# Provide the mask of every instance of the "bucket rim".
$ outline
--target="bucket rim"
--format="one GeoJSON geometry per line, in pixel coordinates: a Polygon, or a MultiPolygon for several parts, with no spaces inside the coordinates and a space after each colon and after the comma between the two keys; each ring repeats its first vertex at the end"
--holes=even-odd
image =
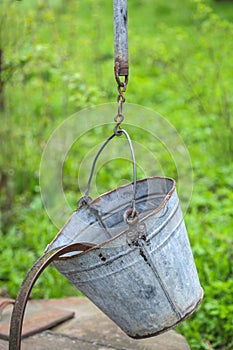
{"type": "MultiPolygon", "coordinates": [[[[153,210],[147,215],[142,219],[138,222],[143,222],[149,217],[156,214],[162,209],[163,209],[166,204],[174,192],[176,188],[176,182],[173,178],[164,176],[153,176],[137,180],[136,184],[151,180],[157,180],[155,179],[164,180],[168,180],[172,182],[172,187],[166,195],[161,204],[153,210]]],[[[120,237],[124,235],[128,229],[128,228],[110,238],[102,242],[96,244],[84,251],[82,251],[76,254],[60,256],[56,261],[61,260],[65,261],[66,260],[72,259],[88,253],[93,250],[98,249],[104,246],[120,237]]],[[[108,195],[117,191],[125,188],[132,185],[133,181],[127,184],[106,192],[97,197],[90,202],[89,205],[95,204],[99,202],[103,198],[108,195]]],[[[61,234],[64,229],[70,222],[72,215],[66,222],[46,248],[44,252],[46,253],[52,249],[52,246],[61,234]]],[[[78,208],[74,210],[73,215],[81,209],[78,208]]],[[[76,242],[79,243],[84,243],[82,242],[76,242]]]]}
{"type": "MultiPolygon", "coordinates": [[[[172,182],[173,184],[172,188],[171,189],[167,194],[166,196],[171,195],[174,191],[176,187],[176,182],[173,178],[164,176],[153,176],[149,177],[137,180],[136,183],[137,184],[148,181],[149,180],[159,179],[164,180],[168,180],[172,182]]],[[[108,195],[117,191],[133,185],[133,182],[130,182],[126,184],[115,188],[106,192],[105,192],[92,200],[90,203],[90,205],[98,203],[102,198],[108,195]]],[[[80,210],[78,209],[74,210],[76,211],[80,210]]]]}

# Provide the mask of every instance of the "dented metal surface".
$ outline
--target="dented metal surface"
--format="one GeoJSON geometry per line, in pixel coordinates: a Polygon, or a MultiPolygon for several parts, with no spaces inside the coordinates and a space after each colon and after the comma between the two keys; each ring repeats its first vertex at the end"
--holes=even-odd
{"type": "Polygon", "coordinates": [[[131,226],[126,224],[123,218],[125,212],[130,206],[132,196],[133,186],[129,185],[117,189],[101,196],[73,214],[71,218],[47,249],[48,250],[75,242],[89,242],[96,245],[89,250],[78,255],[74,253],[68,253],[54,262],[55,267],[129,335],[134,338],[142,338],[158,334],[175,326],[193,312],[203,297],[203,291],[200,285],[177,195],[174,180],[167,178],[154,177],[137,182],[136,199],[136,209],[139,215],[139,221],[131,226]]]}

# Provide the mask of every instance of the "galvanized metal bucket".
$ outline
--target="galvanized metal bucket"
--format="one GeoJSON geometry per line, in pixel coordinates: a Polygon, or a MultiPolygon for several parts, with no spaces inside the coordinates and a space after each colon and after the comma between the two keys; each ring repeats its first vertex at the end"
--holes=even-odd
{"type": "Polygon", "coordinates": [[[10,333],[9,350],[20,350],[23,318],[28,297],[32,288],[40,274],[51,262],[62,274],[91,300],[127,334],[133,338],[144,338],[159,334],[175,326],[191,314],[197,307],[203,296],[203,291],[200,285],[177,194],[175,180],[165,177],[153,177],[136,181],[136,165],[134,153],[131,141],[126,131],[120,128],[120,133],[124,133],[128,140],[133,161],[133,183],[104,194],[93,201],[88,195],[97,158],[108,143],[116,134],[109,137],[97,154],[94,160],[85,195],[79,202],[79,207],[54,239],[48,246],[43,256],[34,264],[24,280],[18,293],[12,315],[10,333]]]}
{"type": "Polygon", "coordinates": [[[75,212],[53,241],[47,248],[47,252],[55,248],[74,243],[89,242],[94,246],[84,252],[68,253],[53,262],[54,266],[72,283],[90,299],[126,333],[132,338],[142,338],[156,335],[175,326],[191,314],[197,307],[203,296],[203,291],[200,285],[181,210],[173,179],[164,177],[152,177],[116,189],[101,196],[94,200],[87,200],[82,207],[75,212]],[[134,197],[134,204],[137,215],[131,218],[132,210],[132,197],[134,197]]]}

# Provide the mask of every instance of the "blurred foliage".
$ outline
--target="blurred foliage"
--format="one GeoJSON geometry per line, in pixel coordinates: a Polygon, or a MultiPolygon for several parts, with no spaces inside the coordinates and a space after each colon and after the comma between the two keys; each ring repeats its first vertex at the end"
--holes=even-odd
{"type": "MultiPolygon", "coordinates": [[[[233,186],[232,182],[233,128],[232,110],[233,100],[233,41],[233,5],[229,2],[216,2],[209,0],[175,0],[171,2],[144,0],[131,0],[129,4],[130,83],[127,92],[127,101],[136,103],[153,108],[163,115],[177,128],[191,154],[195,181],[192,200],[185,218],[201,282],[205,291],[205,298],[198,311],[178,328],[187,339],[192,349],[214,349],[229,350],[233,348],[233,275],[232,266],[233,186]]],[[[49,220],[41,204],[39,181],[39,166],[42,152],[51,133],[67,116],[89,106],[115,100],[116,90],[113,74],[113,56],[112,5],[111,1],[95,0],[76,1],[52,0],[22,1],[4,0],[0,2],[0,99],[1,117],[0,140],[1,144],[0,161],[0,243],[1,250],[0,287],[7,287],[10,295],[14,298],[26,272],[54,236],[56,230],[49,220]]],[[[49,268],[40,279],[32,293],[33,297],[59,297],[77,294],[73,287],[53,269],[49,268]]],[[[75,156],[71,156],[64,166],[64,187],[73,206],[76,199],[74,164],[75,156]]],[[[103,186],[103,191],[114,186],[114,164],[108,163],[105,171],[98,172],[98,180],[103,186]]],[[[100,142],[101,129],[95,129],[88,137],[78,151],[81,159],[90,146],[100,142]]],[[[117,175],[120,179],[130,179],[132,169],[124,161],[117,175]]],[[[146,143],[151,141],[138,130],[138,138],[146,143]]],[[[164,164],[167,175],[173,176],[172,169],[164,164]]]]}

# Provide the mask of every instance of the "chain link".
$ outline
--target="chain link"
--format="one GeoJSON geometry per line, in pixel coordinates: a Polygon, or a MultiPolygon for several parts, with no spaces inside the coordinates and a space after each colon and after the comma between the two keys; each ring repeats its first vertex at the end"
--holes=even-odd
{"type": "Polygon", "coordinates": [[[124,76],[125,80],[123,81],[120,80],[119,73],[119,64],[116,64],[115,69],[114,67],[115,72],[115,76],[118,86],[118,94],[117,98],[118,106],[118,112],[116,116],[114,118],[114,122],[115,120],[116,124],[114,128],[114,133],[116,136],[120,136],[122,133],[121,127],[120,126],[121,124],[124,120],[123,109],[123,105],[125,101],[125,98],[124,93],[126,90],[127,85],[128,81],[128,75],[124,76]]]}

